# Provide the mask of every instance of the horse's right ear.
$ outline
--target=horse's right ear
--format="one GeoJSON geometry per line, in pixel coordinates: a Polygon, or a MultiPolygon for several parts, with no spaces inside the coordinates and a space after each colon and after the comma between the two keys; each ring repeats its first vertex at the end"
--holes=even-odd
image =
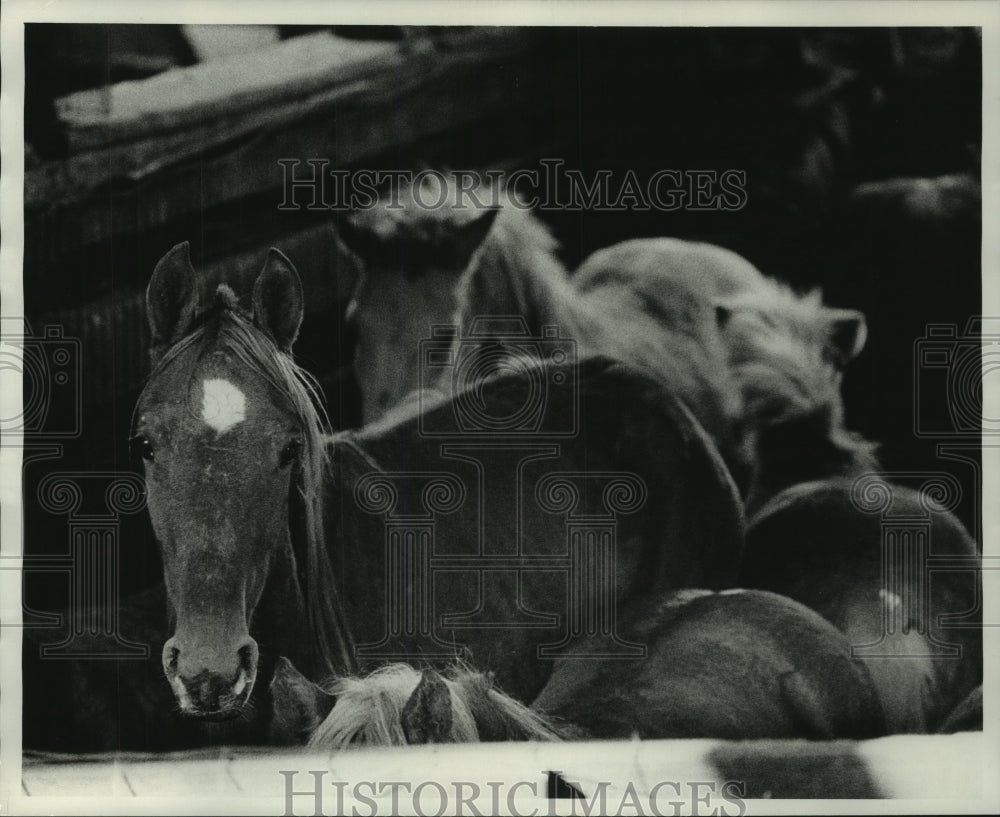
{"type": "Polygon", "coordinates": [[[404,707],[402,715],[402,728],[408,744],[412,745],[417,744],[448,742],[453,722],[451,694],[445,682],[437,672],[428,668],[422,672],[421,679],[404,707]]]}
{"type": "Polygon", "coordinates": [[[151,332],[150,354],[154,361],[160,357],[165,348],[181,339],[193,323],[199,304],[199,290],[196,274],[191,264],[189,242],[184,242],[173,247],[157,264],[146,291],[146,301],[147,317],[151,332]]]}

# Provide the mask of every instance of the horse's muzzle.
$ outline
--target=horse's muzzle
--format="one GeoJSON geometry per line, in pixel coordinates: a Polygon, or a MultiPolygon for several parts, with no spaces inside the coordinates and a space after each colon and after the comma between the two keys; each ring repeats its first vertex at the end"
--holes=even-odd
{"type": "Polygon", "coordinates": [[[182,715],[209,720],[226,720],[236,717],[242,712],[250,697],[256,676],[258,651],[256,643],[251,639],[239,650],[235,674],[224,673],[198,668],[194,670],[183,661],[183,657],[175,639],[169,639],[163,648],[163,663],[165,675],[173,690],[182,715]]]}

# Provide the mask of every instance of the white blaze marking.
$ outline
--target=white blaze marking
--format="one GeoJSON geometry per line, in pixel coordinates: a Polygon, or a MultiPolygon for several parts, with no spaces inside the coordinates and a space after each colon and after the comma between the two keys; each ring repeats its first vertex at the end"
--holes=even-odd
{"type": "Polygon", "coordinates": [[[245,420],[246,402],[245,396],[242,391],[225,379],[208,379],[203,382],[203,388],[204,392],[202,414],[204,422],[213,428],[221,435],[236,425],[245,420]]]}

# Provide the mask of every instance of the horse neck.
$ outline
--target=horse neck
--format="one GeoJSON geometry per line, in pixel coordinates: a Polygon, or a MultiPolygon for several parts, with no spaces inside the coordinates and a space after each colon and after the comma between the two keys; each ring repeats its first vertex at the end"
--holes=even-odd
{"type": "MultiPolygon", "coordinates": [[[[354,438],[354,432],[335,434],[328,442],[331,461],[327,483],[323,486],[324,505],[323,522],[325,547],[335,584],[331,589],[330,601],[339,611],[341,629],[352,653],[354,644],[378,642],[382,638],[386,624],[382,610],[372,610],[372,588],[384,584],[384,545],[386,533],[384,519],[378,514],[368,513],[358,508],[354,490],[359,478],[368,473],[384,471],[381,466],[354,438]]],[[[388,427],[384,438],[394,443],[395,439],[388,427]]]]}
{"type": "Polygon", "coordinates": [[[518,315],[524,318],[533,336],[540,337],[542,326],[561,326],[565,333],[575,333],[577,321],[572,308],[572,285],[567,272],[554,253],[555,244],[545,227],[528,212],[505,208],[470,266],[463,274],[456,288],[456,322],[463,335],[467,333],[474,318],[480,315],[506,316],[518,315]]]}

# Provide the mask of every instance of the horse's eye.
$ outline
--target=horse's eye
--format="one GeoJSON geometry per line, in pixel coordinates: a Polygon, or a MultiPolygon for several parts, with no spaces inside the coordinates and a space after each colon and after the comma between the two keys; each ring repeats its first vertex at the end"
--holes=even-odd
{"type": "Polygon", "coordinates": [[[151,442],[145,435],[136,435],[129,440],[130,454],[134,459],[140,457],[145,461],[150,462],[154,460],[154,450],[151,442]]]}
{"type": "Polygon", "coordinates": [[[296,439],[289,442],[282,451],[280,463],[280,467],[284,467],[288,465],[298,457],[302,444],[300,440],[296,439]]]}

